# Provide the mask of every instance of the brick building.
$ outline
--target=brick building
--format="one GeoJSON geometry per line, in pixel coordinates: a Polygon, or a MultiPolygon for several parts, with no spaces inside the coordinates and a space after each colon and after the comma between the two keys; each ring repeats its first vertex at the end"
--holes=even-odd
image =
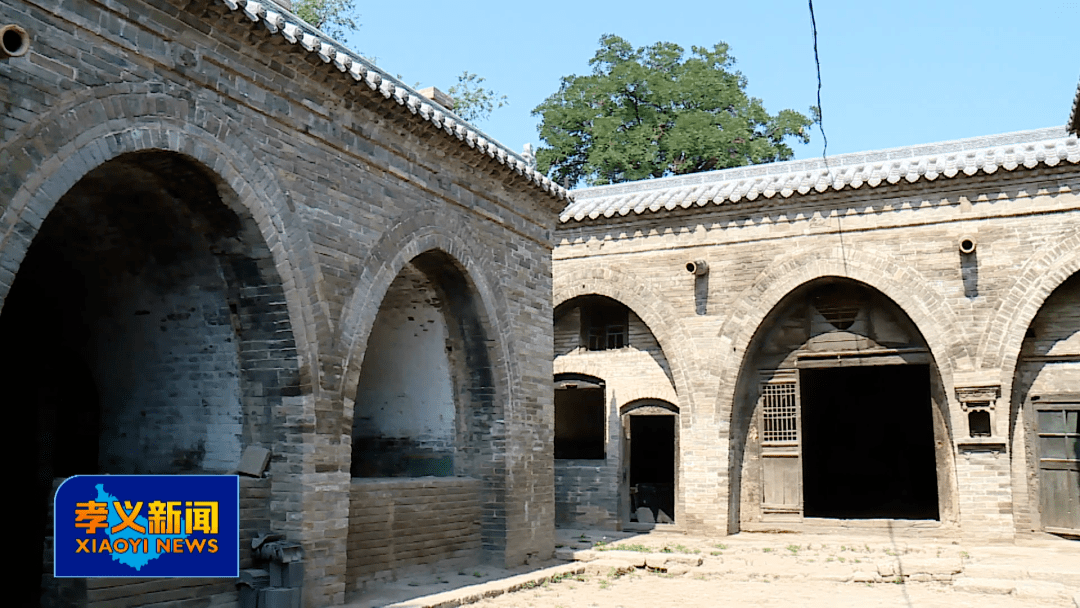
{"type": "Polygon", "coordinates": [[[304,546],[306,606],[338,605],[369,582],[425,568],[486,561],[510,566],[553,553],[553,524],[631,527],[651,518],[694,532],[816,527],[828,529],[852,522],[1004,537],[1020,532],[1072,530],[1076,526],[1075,395],[1079,391],[1080,151],[1075,105],[1069,137],[1060,129],[750,168],[579,191],[573,199],[498,142],[292,16],[281,2],[240,0],[14,0],[0,4],[0,367],[19,466],[15,486],[30,492],[35,510],[17,539],[43,553],[19,562],[15,602],[51,605],[230,605],[238,599],[234,580],[55,581],[49,575],[49,498],[59,479],[85,473],[228,473],[249,447],[271,450],[268,473],[242,480],[242,545],[262,530],[280,533],[304,546]]]}
{"type": "MultiPolygon", "coordinates": [[[[439,563],[516,565],[554,552],[551,422],[551,237],[567,192],[531,169],[523,158],[293,16],[278,3],[247,0],[16,0],[0,4],[0,336],[4,346],[0,370],[19,469],[15,484],[33,506],[18,545],[45,549],[20,562],[9,597],[18,604],[87,605],[226,605],[237,601],[236,580],[52,580],[48,526],[51,492],[60,478],[87,473],[229,473],[246,449],[258,446],[272,451],[267,476],[242,479],[241,546],[262,530],[283,534],[304,548],[306,606],[338,605],[368,582],[439,563]]],[[[253,564],[247,548],[240,567],[253,564]]]]}
{"type": "Polygon", "coordinates": [[[857,527],[1004,538],[1047,532],[1080,534],[1080,458],[1077,423],[1080,406],[1080,150],[1074,109],[1070,134],[1061,128],[774,164],[578,190],[562,214],[554,251],[556,517],[559,524],[635,527],[657,523],[695,532],[723,534],[749,530],[829,530],[857,527]]]}

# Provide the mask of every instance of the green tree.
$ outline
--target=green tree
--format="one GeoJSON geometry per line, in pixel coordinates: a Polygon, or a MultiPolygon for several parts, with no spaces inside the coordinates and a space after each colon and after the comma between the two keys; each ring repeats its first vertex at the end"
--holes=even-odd
{"type": "Polygon", "coordinates": [[[294,13],[305,21],[328,34],[338,40],[342,39],[346,33],[357,30],[359,26],[353,19],[356,14],[355,0],[294,0],[292,4],[294,13]]]}
{"type": "Polygon", "coordinates": [[[487,119],[494,109],[500,108],[508,104],[507,96],[483,87],[484,78],[465,70],[458,78],[458,82],[449,88],[448,95],[454,99],[454,112],[469,122],[478,122],[487,119]]]}
{"type": "Polygon", "coordinates": [[[538,169],[556,179],[599,185],[791,159],[794,151],[784,142],[789,136],[808,143],[811,118],[789,109],[770,116],[759,99],[746,96],[746,77],[731,69],[736,62],[723,42],[710,49],[694,46],[688,58],[679,45],[663,42],[636,49],[619,36],[605,35],[600,40],[600,48],[591,61],[592,75],[563,77],[559,90],[532,111],[541,117],[540,136],[545,144],[537,152],[538,169]]]}

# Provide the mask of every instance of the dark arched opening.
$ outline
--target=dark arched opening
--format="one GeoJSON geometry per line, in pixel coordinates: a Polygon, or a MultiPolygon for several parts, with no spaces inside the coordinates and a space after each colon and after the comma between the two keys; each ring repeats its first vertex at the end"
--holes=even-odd
{"type": "Polygon", "coordinates": [[[950,486],[944,411],[947,404],[933,359],[918,329],[897,305],[875,289],[853,280],[829,277],[802,284],[773,308],[754,336],[740,373],[732,427],[734,488],[738,488],[738,503],[733,505],[739,527],[753,529],[755,525],[801,521],[805,518],[846,519],[940,519],[950,486]]]}
{"type": "MultiPolygon", "coordinates": [[[[24,487],[33,487],[34,503],[41,515],[38,525],[19,528],[35,553],[50,544],[46,532],[52,492],[62,478],[78,474],[226,473],[236,470],[244,446],[272,446],[271,410],[284,396],[300,394],[298,366],[283,292],[271,255],[252,217],[215,175],[185,156],[169,152],[149,151],[122,155],[90,171],[57,202],[33,238],[0,313],[0,376],[11,403],[12,422],[25,431],[16,436],[17,451],[34,460],[24,487]]],[[[38,595],[42,561],[20,560],[25,588],[28,604],[38,595]]],[[[58,587],[72,582],[46,581],[45,595],[71,593],[58,587]]],[[[49,551],[38,553],[50,574],[49,551]]]]}
{"type": "Polygon", "coordinates": [[[623,433],[623,466],[626,471],[629,521],[642,524],[675,522],[675,499],[677,494],[679,446],[679,407],[665,401],[653,399],[639,399],[619,407],[623,433]]]}

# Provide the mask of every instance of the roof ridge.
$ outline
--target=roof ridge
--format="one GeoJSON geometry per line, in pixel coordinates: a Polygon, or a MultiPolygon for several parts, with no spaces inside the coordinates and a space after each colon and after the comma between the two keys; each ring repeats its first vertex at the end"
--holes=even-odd
{"type": "Polygon", "coordinates": [[[670,188],[725,181],[732,178],[788,174],[803,171],[816,171],[827,170],[834,172],[840,168],[860,164],[909,159],[929,156],[987,149],[1005,146],[1070,138],[1064,127],[1049,127],[1000,134],[958,139],[834,155],[824,160],[820,157],[741,166],[705,172],[589,187],[574,190],[570,193],[575,199],[584,196],[605,196],[621,192],[625,189],[637,191],[660,188],[670,188]]]}
{"type": "Polygon", "coordinates": [[[331,64],[343,73],[352,77],[356,82],[382,94],[386,99],[392,99],[414,115],[418,115],[438,128],[528,179],[535,185],[556,198],[570,200],[568,191],[530,166],[522,156],[436,102],[427,98],[357,53],[311,25],[273,0],[214,0],[234,12],[240,11],[252,22],[263,24],[271,34],[278,34],[294,45],[299,45],[308,53],[316,52],[323,63],[331,64]]]}
{"type": "Polygon", "coordinates": [[[560,222],[577,221],[671,209],[720,204],[774,197],[788,198],[797,194],[859,188],[955,177],[962,173],[969,176],[982,172],[990,175],[998,170],[1012,171],[1022,167],[1030,169],[1040,165],[1054,166],[1061,162],[1080,164],[1080,140],[1074,135],[1068,135],[1063,127],[1040,129],[829,157],[827,163],[821,159],[790,161],[590,188],[571,192],[572,200],[560,215],[560,222]]]}

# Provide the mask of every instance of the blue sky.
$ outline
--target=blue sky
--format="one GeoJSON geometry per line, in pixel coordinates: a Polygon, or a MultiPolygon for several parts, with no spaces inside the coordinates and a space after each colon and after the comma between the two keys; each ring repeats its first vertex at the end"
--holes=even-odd
{"type": "MultiPolygon", "coordinates": [[[[819,0],[815,5],[823,85],[822,104],[829,155],[1062,125],[1066,122],[1080,76],[1080,1],[972,2],[842,2],[819,0]]],[[[541,3],[499,2],[358,2],[360,29],[344,42],[392,74],[400,74],[406,83],[448,89],[464,69],[485,77],[487,86],[508,96],[510,102],[477,127],[519,152],[525,142],[540,144],[531,110],[558,89],[561,76],[587,73],[601,35],[613,32],[638,47],[665,40],[688,48],[726,42],[748,82],[748,93],[763,100],[771,114],[787,107],[804,112],[816,102],[816,79],[809,12],[807,2],[572,2],[556,0],[541,3]]],[[[796,159],[822,155],[822,137],[815,128],[810,145],[794,144],[796,159]]]]}

